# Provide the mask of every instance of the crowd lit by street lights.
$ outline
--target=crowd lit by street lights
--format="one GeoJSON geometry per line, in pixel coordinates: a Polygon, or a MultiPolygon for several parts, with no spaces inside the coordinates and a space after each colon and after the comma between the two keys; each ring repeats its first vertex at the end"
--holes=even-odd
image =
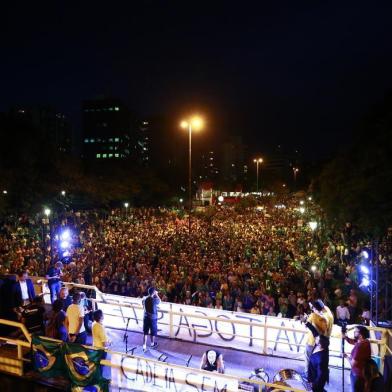
{"type": "Polygon", "coordinates": [[[191,229],[191,220],[190,216],[192,209],[192,131],[199,130],[203,128],[204,122],[202,118],[198,116],[193,116],[188,119],[181,121],[180,126],[184,129],[188,129],[189,141],[189,150],[188,173],[188,181],[189,203],[189,233],[191,229]]]}
{"type": "Polygon", "coordinates": [[[252,161],[256,164],[256,192],[258,192],[259,186],[259,166],[262,162],[263,164],[263,159],[259,157],[260,158],[256,158],[252,161]]]}

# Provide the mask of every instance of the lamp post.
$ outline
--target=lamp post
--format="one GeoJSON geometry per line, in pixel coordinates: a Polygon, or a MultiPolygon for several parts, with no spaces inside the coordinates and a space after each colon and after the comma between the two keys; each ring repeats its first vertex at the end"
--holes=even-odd
{"type": "Polygon", "coordinates": [[[263,159],[261,158],[257,158],[252,161],[255,163],[256,163],[256,193],[258,193],[259,183],[259,166],[263,161],[263,159]]]}
{"type": "Polygon", "coordinates": [[[294,189],[296,189],[296,187],[297,173],[299,172],[299,168],[298,167],[294,167],[292,168],[293,170],[294,186],[294,189]]]}
{"type": "Polygon", "coordinates": [[[129,204],[130,203],[126,202],[125,201],[124,206],[126,210],[126,219],[128,215],[128,210],[129,204]]]}
{"type": "MultiPolygon", "coordinates": [[[[51,211],[49,208],[45,208],[44,210],[44,214],[46,218],[45,221],[46,224],[49,225],[49,235],[50,253],[50,261],[52,264],[52,233],[51,222],[49,217],[51,213],[51,211]]],[[[44,246],[45,250],[44,255],[44,261],[45,263],[46,249],[47,249],[46,244],[46,235],[43,235],[44,246]]],[[[43,267],[45,268],[45,264],[43,267]]]]}
{"type": "Polygon", "coordinates": [[[189,139],[189,150],[188,173],[188,181],[189,203],[189,234],[191,231],[191,222],[192,200],[192,131],[201,129],[203,126],[203,121],[199,116],[195,116],[185,120],[183,120],[180,125],[182,129],[188,129],[189,139]]]}

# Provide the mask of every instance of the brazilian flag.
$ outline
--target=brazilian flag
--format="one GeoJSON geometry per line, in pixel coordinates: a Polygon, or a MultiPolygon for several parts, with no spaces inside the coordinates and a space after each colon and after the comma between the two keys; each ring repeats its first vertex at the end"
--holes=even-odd
{"type": "Polygon", "coordinates": [[[64,358],[69,377],[72,383],[72,391],[79,392],[83,391],[106,392],[108,391],[108,380],[102,377],[100,362],[104,354],[104,350],[93,350],[81,345],[72,343],[66,343],[64,346],[64,358]]]}
{"type": "Polygon", "coordinates": [[[66,371],[64,363],[63,352],[62,348],[63,342],[43,338],[36,336],[32,336],[32,357],[34,368],[40,373],[46,377],[50,378],[51,377],[62,376],[66,374],[66,371]]]}

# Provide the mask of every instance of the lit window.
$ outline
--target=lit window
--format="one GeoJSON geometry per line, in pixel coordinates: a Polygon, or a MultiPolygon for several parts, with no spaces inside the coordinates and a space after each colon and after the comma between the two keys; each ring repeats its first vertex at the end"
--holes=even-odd
{"type": "Polygon", "coordinates": [[[113,157],[113,154],[109,154],[108,157],[111,158],[113,157]]]}
{"type": "Polygon", "coordinates": [[[87,143],[89,142],[89,139],[85,139],[84,142],[87,143]]]}
{"type": "Polygon", "coordinates": [[[90,143],[94,143],[95,141],[96,140],[92,138],[91,140],[90,138],[90,143]]]}
{"type": "Polygon", "coordinates": [[[115,107],[115,111],[119,111],[119,107],[115,107]]]}
{"type": "Polygon", "coordinates": [[[113,146],[109,146],[109,150],[113,150],[113,146]]]}
{"type": "Polygon", "coordinates": [[[101,154],[96,154],[96,158],[101,158],[101,154]]]}
{"type": "Polygon", "coordinates": [[[113,138],[109,138],[108,140],[109,142],[113,142],[113,138]]]}
{"type": "Polygon", "coordinates": [[[117,154],[116,152],[115,157],[118,158],[119,156],[118,152],[117,154]]]}
{"type": "Polygon", "coordinates": [[[115,142],[119,142],[121,140],[119,138],[115,138],[114,140],[115,142]]]}
{"type": "Polygon", "coordinates": [[[102,158],[107,158],[107,154],[102,154],[102,158]]]}
{"type": "Polygon", "coordinates": [[[113,108],[111,107],[110,106],[109,111],[113,111],[113,108]]]}

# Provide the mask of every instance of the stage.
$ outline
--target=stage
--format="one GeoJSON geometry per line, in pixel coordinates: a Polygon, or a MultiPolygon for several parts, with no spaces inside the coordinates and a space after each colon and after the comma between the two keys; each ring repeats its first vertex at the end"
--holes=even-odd
{"type": "MultiPolygon", "coordinates": [[[[204,352],[209,348],[213,348],[214,346],[197,343],[186,342],[178,340],[165,338],[157,338],[158,344],[157,349],[148,349],[146,353],[143,352],[142,347],[143,334],[129,330],[128,335],[128,350],[136,347],[133,353],[137,356],[156,360],[161,357],[167,363],[186,366],[187,362],[190,357],[189,368],[199,368],[201,358],[204,352]]],[[[269,376],[271,382],[275,374],[282,369],[292,369],[302,373],[304,364],[303,359],[290,359],[274,356],[269,356],[220,347],[215,347],[216,350],[223,354],[225,364],[226,374],[241,377],[248,378],[254,368],[263,368],[269,376]]],[[[124,331],[111,328],[107,328],[107,333],[113,344],[111,348],[114,351],[125,352],[124,331]]],[[[330,367],[330,383],[326,387],[326,391],[342,391],[342,373],[340,368],[330,367]]],[[[349,371],[345,370],[345,390],[350,391],[350,382],[349,371]]],[[[103,370],[105,377],[111,378],[111,369],[107,368],[103,370]]],[[[111,388],[112,391],[118,391],[118,388],[111,388]]],[[[299,384],[292,385],[300,389],[299,384]]],[[[91,336],[87,342],[91,344],[91,336]]]]}

